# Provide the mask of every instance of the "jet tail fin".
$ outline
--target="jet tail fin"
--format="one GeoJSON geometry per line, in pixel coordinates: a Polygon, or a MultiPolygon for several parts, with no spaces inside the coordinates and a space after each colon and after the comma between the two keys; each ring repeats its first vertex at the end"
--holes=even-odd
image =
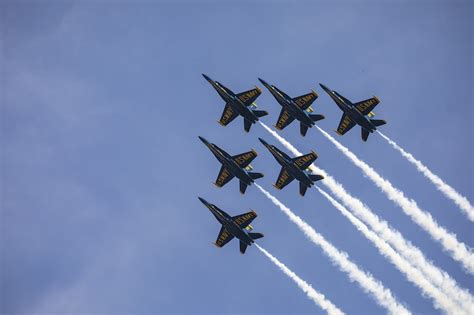
{"type": "Polygon", "coordinates": [[[364,142],[367,141],[369,135],[369,131],[365,130],[367,129],[361,128],[361,135],[362,139],[364,142]]]}
{"type": "Polygon", "coordinates": [[[252,125],[252,122],[244,118],[244,130],[247,132],[249,132],[252,125]]]}
{"type": "Polygon", "coordinates": [[[371,119],[370,120],[376,127],[379,126],[386,124],[386,121],[385,120],[371,119]]]}
{"type": "Polygon", "coordinates": [[[245,252],[247,248],[247,244],[243,243],[245,242],[240,241],[240,252],[241,254],[245,254],[245,252]]]}
{"type": "Polygon", "coordinates": [[[324,115],[314,114],[310,114],[309,116],[314,122],[324,119],[325,117],[324,115]]]}
{"type": "Polygon", "coordinates": [[[249,172],[248,174],[253,180],[264,177],[264,174],[255,172],[249,172]]]}
{"type": "Polygon", "coordinates": [[[303,136],[305,136],[307,132],[308,128],[308,126],[307,126],[302,123],[300,123],[300,134],[303,136]]]}
{"type": "Polygon", "coordinates": [[[263,110],[252,110],[254,114],[258,117],[262,117],[268,115],[268,112],[263,110]]]}
{"type": "Polygon", "coordinates": [[[244,182],[241,179],[240,182],[240,190],[241,194],[245,194],[245,192],[248,186],[248,184],[244,182]]]}
{"type": "Polygon", "coordinates": [[[310,179],[314,182],[324,179],[324,176],[320,175],[313,174],[309,174],[310,179]]]}
{"type": "Polygon", "coordinates": [[[251,233],[248,233],[250,237],[254,240],[259,239],[264,237],[265,236],[261,233],[249,232],[251,233]]]}

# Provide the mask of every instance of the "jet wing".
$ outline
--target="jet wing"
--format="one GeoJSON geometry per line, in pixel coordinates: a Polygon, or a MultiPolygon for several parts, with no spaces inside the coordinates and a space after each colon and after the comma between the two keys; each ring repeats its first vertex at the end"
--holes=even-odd
{"type": "Polygon", "coordinates": [[[318,156],[315,152],[311,152],[311,153],[298,157],[292,159],[294,164],[300,168],[301,170],[305,170],[307,168],[316,160],[318,156]]]}
{"type": "Polygon", "coordinates": [[[256,87],[256,88],[240,93],[239,92],[236,96],[247,106],[251,105],[258,97],[261,93],[261,91],[260,89],[256,87]]]}
{"type": "Polygon", "coordinates": [[[241,167],[244,168],[248,166],[256,157],[257,156],[257,152],[253,150],[251,151],[236,155],[232,157],[235,162],[241,167]]]}
{"type": "Polygon", "coordinates": [[[221,187],[228,183],[234,176],[235,175],[232,175],[228,169],[223,166],[222,166],[218,175],[217,179],[215,183],[216,186],[221,187]]]}
{"type": "Polygon", "coordinates": [[[293,98],[293,100],[298,106],[300,108],[303,110],[305,110],[318,98],[318,94],[316,92],[312,91],[313,92],[304,95],[293,98]]]}
{"type": "Polygon", "coordinates": [[[228,242],[234,238],[234,236],[223,226],[222,226],[217,238],[215,245],[218,247],[222,247],[228,243],[228,242]]]}
{"type": "Polygon", "coordinates": [[[278,189],[282,189],[283,188],[294,180],[294,177],[291,176],[285,168],[282,168],[276,183],[274,186],[275,187],[278,189]]]}
{"type": "Polygon", "coordinates": [[[364,115],[368,115],[380,102],[378,98],[374,96],[375,97],[359,102],[355,103],[354,106],[364,115]]]}
{"type": "Polygon", "coordinates": [[[280,130],[284,129],[287,126],[292,122],[295,118],[290,115],[285,109],[282,109],[276,124],[275,127],[280,130]]]}
{"type": "Polygon", "coordinates": [[[257,217],[257,215],[255,211],[251,211],[240,215],[235,216],[232,218],[234,222],[238,224],[241,228],[245,228],[249,225],[250,225],[253,220],[257,217]]]}
{"type": "Polygon", "coordinates": [[[348,115],[344,114],[343,115],[339,125],[337,129],[337,133],[340,135],[343,135],[348,131],[355,126],[356,123],[352,120],[350,119],[348,115]]]}
{"type": "Polygon", "coordinates": [[[223,113],[219,122],[221,125],[226,126],[238,116],[238,115],[239,114],[234,111],[229,103],[227,103],[224,109],[223,113]]]}

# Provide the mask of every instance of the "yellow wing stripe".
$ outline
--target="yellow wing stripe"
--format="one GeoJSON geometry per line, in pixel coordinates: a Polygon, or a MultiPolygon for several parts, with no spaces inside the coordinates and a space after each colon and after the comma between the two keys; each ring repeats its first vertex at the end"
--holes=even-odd
{"type": "Polygon", "coordinates": [[[366,101],[357,105],[356,107],[360,112],[364,112],[365,111],[369,108],[378,104],[380,101],[375,95],[373,98],[369,99],[366,101]]]}
{"type": "Polygon", "coordinates": [[[289,178],[289,175],[285,168],[280,177],[278,178],[276,183],[275,186],[276,188],[281,189],[281,187],[283,187],[285,183],[289,178]]]}
{"type": "Polygon", "coordinates": [[[232,119],[234,115],[234,114],[233,110],[231,106],[227,106],[226,109],[226,110],[223,114],[220,120],[221,125],[227,125],[232,119]]]}
{"type": "Polygon", "coordinates": [[[227,169],[224,169],[219,175],[217,180],[215,184],[217,185],[215,186],[221,187],[223,186],[227,178],[229,177],[230,173],[227,169]]]}
{"type": "Polygon", "coordinates": [[[244,103],[245,103],[249,100],[256,97],[257,96],[261,94],[261,90],[257,87],[256,88],[249,91],[239,96],[239,99],[244,103]]]}
{"type": "Polygon", "coordinates": [[[347,116],[345,116],[344,120],[343,120],[338,128],[337,132],[342,135],[346,129],[347,128],[350,126],[351,122],[350,118],[347,116]]]}
{"type": "Polygon", "coordinates": [[[316,153],[312,151],[311,153],[305,155],[300,157],[299,159],[295,161],[295,165],[299,167],[300,167],[308,162],[315,160],[317,158],[317,154],[316,153]]]}
{"type": "Polygon", "coordinates": [[[230,236],[229,232],[225,229],[224,228],[221,234],[220,233],[218,239],[215,244],[219,247],[223,247],[222,246],[228,238],[230,236]]]}
{"type": "Polygon", "coordinates": [[[295,99],[295,103],[299,106],[298,107],[302,108],[306,107],[305,105],[314,101],[318,96],[318,95],[316,92],[312,90],[311,92],[305,95],[299,97],[295,99]]]}
{"type": "Polygon", "coordinates": [[[282,129],[286,122],[290,117],[289,113],[286,111],[284,111],[281,116],[275,127],[280,130],[282,129]]]}
{"type": "Polygon", "coordinates": [[[240,165],[246,164],[244,163],[248,161],[248,160],[253,159],[257,156],[257,152],[253,150],[249,152],[236,157],[235,160],[236,163],[240,165]]]}
{"type": "Polygon", "coordinates": [[[248,213],[241,216],[237,218],[236,218],[234,222],[240,225],[245,223],[252,219],[253,219],[258,216],[257,215],[255,211],[252,211],[248,213]]]}

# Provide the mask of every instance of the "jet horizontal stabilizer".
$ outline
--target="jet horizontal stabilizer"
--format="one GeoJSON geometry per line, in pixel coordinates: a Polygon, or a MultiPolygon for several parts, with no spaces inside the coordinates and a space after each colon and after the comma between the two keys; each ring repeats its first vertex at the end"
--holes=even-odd
{"type": "Polygon", "coordinates": [[[369,131],[365,130],[367,129],[361,128],[361,135],[362,139],[364,142],[367,141],[369,135],[369,131]]]}
{"type": "Polygon", "coordinates": [[[248,174],[253,180],[264,177],[264,174],[255,172],[249,172],[248,174]]]}
{"type": "Polygon", "coordinates": [[[307,132],[308,128],[308,126],[302,123],[300,123],[300,134],[303,136],[305,136],[307,132]]]}
{"type": "Polygon", "coordinates": [[[258,233],[250,232],[252,233],[248,233],[250,237],[254,240],[261,238],[265,237],[264,236],[262,233],[258,233]]]}
{"type": "Polygon", "coordinates": [[[304,196],[308,187],[308,185],[307,187],[304,183],[300,182],[299,185],[299,192],[301,196],[304,196]]]}
{"type": "Polygon", "coordinates": [[[309,116],[314,122],[324,119],[325,117],[324,115],[314,114],[310,114],[309,116]]]}
{"type": "Polygon", "coordinates": [[[247,248],[247,244],[243,243],[245,242],[240,241],[240,252],[241,254],[245,254],[245,252],[247,248]]]}
{"type": "Polygon", "coordinates": [[[252,122],[245,118],[244,119],[244,130],[247,132],[249,132],[252,125],[252,122]]]}
{"type": "Polygon", "coordinates": [[[309,174],[310,179],[314,182],[324,179],[324,176],[320,175],[313,174],[309,174]]]}
{"type": "Polygon", "coordinates": [[[380,126],[386,124],[386,121],[384,120],[371,119],[370,121],[376,126],[380,126]]]}
{"type": "Polygon", "coordinates": [[[268,115],[268,112],[263,110],[252,110],[255,115],[260,118],[261,117],[268,115]]]}
{"type": "Polygon", "coordinates": [[[240,192],[243,194],[245,194],[245,192],[248,186],[247,183],[246,183],[241,180],[240,181],[240,192]]]}

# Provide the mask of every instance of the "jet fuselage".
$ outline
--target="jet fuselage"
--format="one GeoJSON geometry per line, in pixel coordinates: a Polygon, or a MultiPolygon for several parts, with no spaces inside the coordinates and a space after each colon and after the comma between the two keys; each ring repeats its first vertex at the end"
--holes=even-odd
{"type": "Polygon", "coordinates": [[[245,169],[240,167],[229,154],[214,144],[209,142],[203,138],[199,137],[202,142],[207,146],[214,155],[219,162],[226,168],[235,176],[240,180],[244,181],[248,186],[255,181],[250,177],[248,173],[245,169]]]}
{"type": "Polygon", "coordinates": [[[330,96],[335,102],[339,108],[343,111],[343,113],[347,115],[357,124],[368,131],[372,133],[376,130],[376,126],[371,122],[369,118],[365,116],[360,112],[357,109],[350,101],[341,95],[337,92],[329,89],[322,85],[323,88],[330,96]]]}
{"type": "Polygon", "coordinates": [[[247,106],[229,89],[220,83],[211,79],[207,76],[203,74],[205,78],[214,88],[225,102],[229,104],[235,112],[242,116],[253,123],[257,122],[259,119],[251,109],[247,106]]]}
{"type": "Polygon", "coordinates": [[[292,160],[289,156],[282,152],[276,149],[271,145],[264,143],[264,144],[269,150],[275,158],[280,165],[288,171],[288,173],[300,182],[304,183],[306,186],[311,187],[313,184],[313,182],[305,171],[300,169],[292,160]]]}
{"type": "Polygon", "coordinates": [[[254,241],[248,234],[245,229],[240,227],[237,223],[233,221],[231,216],[230,216],[224,211],[209,203],[204,199],[199,197],[200,201],[211,211],[216,218],[229,232],[247,245],[251,245],[254,241]]]}
{"type": "Polygon", "coordinates": [[[290,113],[290,115],[305,125],[310,128],[315,125],[315,122],[310,118],[308,113],[304,110],[303,110],[295,103],[293,99],[283,92],[274,86],[269,84],[263,80],[259,79],[262,83],[271,93],[277,101],[284,109],[290,113]]]}

